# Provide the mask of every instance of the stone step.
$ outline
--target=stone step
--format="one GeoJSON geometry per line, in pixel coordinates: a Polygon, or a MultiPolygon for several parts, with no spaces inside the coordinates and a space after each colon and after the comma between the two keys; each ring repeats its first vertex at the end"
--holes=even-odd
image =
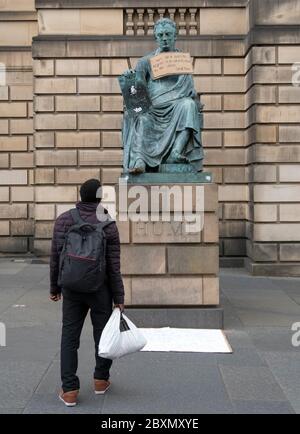
{"type": "Polygon", "coordinates": [[[222,307],[189,308],[140,308],[133,308],[129,307],[125,309],[125,313],[138,327],[151,328],[165,327],[186,328],[218,329],[224,329],[224,311],[222,307]]]}

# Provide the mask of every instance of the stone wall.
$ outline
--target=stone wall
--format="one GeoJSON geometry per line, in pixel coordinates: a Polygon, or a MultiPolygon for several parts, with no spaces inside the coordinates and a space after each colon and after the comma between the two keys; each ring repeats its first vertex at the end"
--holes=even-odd
{"type": "Polygon", "coordinates": [[[283,1],[264,0],[250,3],[250,12],[253,27],[252,36],[247,40],[250,50],[245,63],[247,72],[246,79],[247,94],[246,101],[251,101],[251,91],[255,96],[247,112],[247,129],[245,139],[248,146],[249,181],[250,191],[247,255],[246,266],[255,274],[299,275],[300,245],[300,216],[299,212],[300,194],[300,138],[299,134],[300,102],[299,73],[297,78],[294,64],[300,61],[300,39],[299,26],[293,26],[300,23],[300,2],[295,0],[283,1]],[[298,83],[292,84],[296,78],[298,83]]]}
{"type": "Polygon", "coordinates": [[[34,159],[33,136],[33,84],[31,45],[33,36],[37,35],[37,16],[33,0],[1,0],[0,5],[0,139],[0,252],[6,254],[11,252],[25,253],[33,250],[34,220],[34,159]]]}
{"type": "MultiPolygon", "coordinates": [[[[191,52],[194,59],[196,87],[205,105],[203,141],[205,152],[205,169],[213,172],[215,182],[219,184],[220,252],[223,264],[239,264],[247,255],[247,266],[252,272],[262,274],[300,274],[300,213],[299,136],[300,100],[299,87],[292,87],[293,63],[300,61],[300,0],[189,0],[184,8],[179,0],[157,1],[37,0],[39,35],[33,42],[35,93],[34,109],[35,113],[35,200],[30,198],[32,175],[27,165],[33,150],[28,140],[27,148],[18,149],[17,157],[7,155],[11,149],[2,148],[1,163],[15,169],[14,162],[16,157],[24,165],[20,169],[27,171],[26,190],[19,190],[23,201],[35,202],[35,253],[46,255],[49,249],[53,220],[59,213],[72,206],[78,195],[78,185],[89,176],[101,176],[103,183],[114,184],[121,171],[122,154],[120,133],[122,114],[122,100],[116,77],[128,67],[134,67],[137,59],[153,49],[153,22],[160,16],[170,16],[176,20],[179,30],[178,47],[191,52]]],[[[13,207],[19,186],[8,186],[1,184],[4,200],[0,223],[0,233],[10,250],[19,251],[27,246],[26,229],[32,229],[25,216],[16,214],[13,207]],[[13,232],[14,225],[20,228],[23,223],[25,231],[13,232]]],[[[3,118],[0,140],[12,140],[7,134],[8,123],[3,118]]],[[[1,43],[10,54],[13,50],[4,39],[1,43]]],[[[9,181],[5,172],[0,171],[0,180],[9,181]]],[[[21,8],[26,2],[13,2],[21,8]]],[[[25,114],[30,116],[30,103],[25,114]]],[[[7,15],[0,8],[2,18],[7,15]]],[[[13,16],[25,17],[14,12],[13,16]]],[[[13,118],[8,124],[14,125],[13,118]]]]}

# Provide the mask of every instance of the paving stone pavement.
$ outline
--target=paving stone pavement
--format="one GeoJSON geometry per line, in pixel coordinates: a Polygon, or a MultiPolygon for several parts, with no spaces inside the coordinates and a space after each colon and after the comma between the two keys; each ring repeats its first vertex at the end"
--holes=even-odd
{"type": "Polygon", "coordinates": [[[48,299],[48,265],[17,262],[4,257],[0,262],[0,321],[6,325],[6,347],[0,347],[0,413],[75,413],[118,414],[153,413],[157,414],[250,413],[285,414],[300,413],[300,347],[292,346],[292,324],[300,321],[300,279],[252,277],[244,269],[222,269],[221,274],[221,301],[225,311],[225,331],[234,354],[156,353],[143,352],[131,355],[114,362],[111,374],[112,386],[109,392],[103,396],[95,396],[92,390],[93,354],[92,331],[88,319],[84,327],[79,354],[79,375],[81,380],[80,405],[71,409],[64,406],[57,397],[60,386],[59,371],[59,356],[61,317],[61,306],[57,303],[51,303],[48,299]]]}

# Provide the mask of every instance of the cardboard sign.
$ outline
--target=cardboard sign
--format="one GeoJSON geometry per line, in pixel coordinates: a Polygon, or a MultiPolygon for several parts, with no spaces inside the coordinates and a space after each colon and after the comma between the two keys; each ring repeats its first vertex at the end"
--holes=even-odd
{"type": "Polygon", "coordinates": [[[189,53],[175,52],[166,52],[150,58],[150,63],[152,72],[152,76],[153,80],[166,76],[174,75],[189,74],[193,74],[193,70],[192,59],[189,53]]]}

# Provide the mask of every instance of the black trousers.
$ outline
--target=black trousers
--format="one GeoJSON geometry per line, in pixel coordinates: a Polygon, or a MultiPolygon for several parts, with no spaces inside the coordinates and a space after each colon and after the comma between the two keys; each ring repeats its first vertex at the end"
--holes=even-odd
{"type": "Polygon", "coordinates": [[[80,389],[80,384],[79,379],[76,374],[78,366],[78,351],[80,344],[80,337],[84,322],[88,312],[90,309],[90,315],[93,327],[93,333],[95,344],[95,353],[96,365],[94,373],[94,378],[108,380],[109,376],[109,371],[112,364],[111,360],[102,358],[98,356],[98,346],[103,328],[104,328],[112,312],[112,300],[111,293],[106,289],[93,294],[74,293],[63,291],[63,319],[61,345],[61,370],[62,388],[64,392],[80,389]]]}

